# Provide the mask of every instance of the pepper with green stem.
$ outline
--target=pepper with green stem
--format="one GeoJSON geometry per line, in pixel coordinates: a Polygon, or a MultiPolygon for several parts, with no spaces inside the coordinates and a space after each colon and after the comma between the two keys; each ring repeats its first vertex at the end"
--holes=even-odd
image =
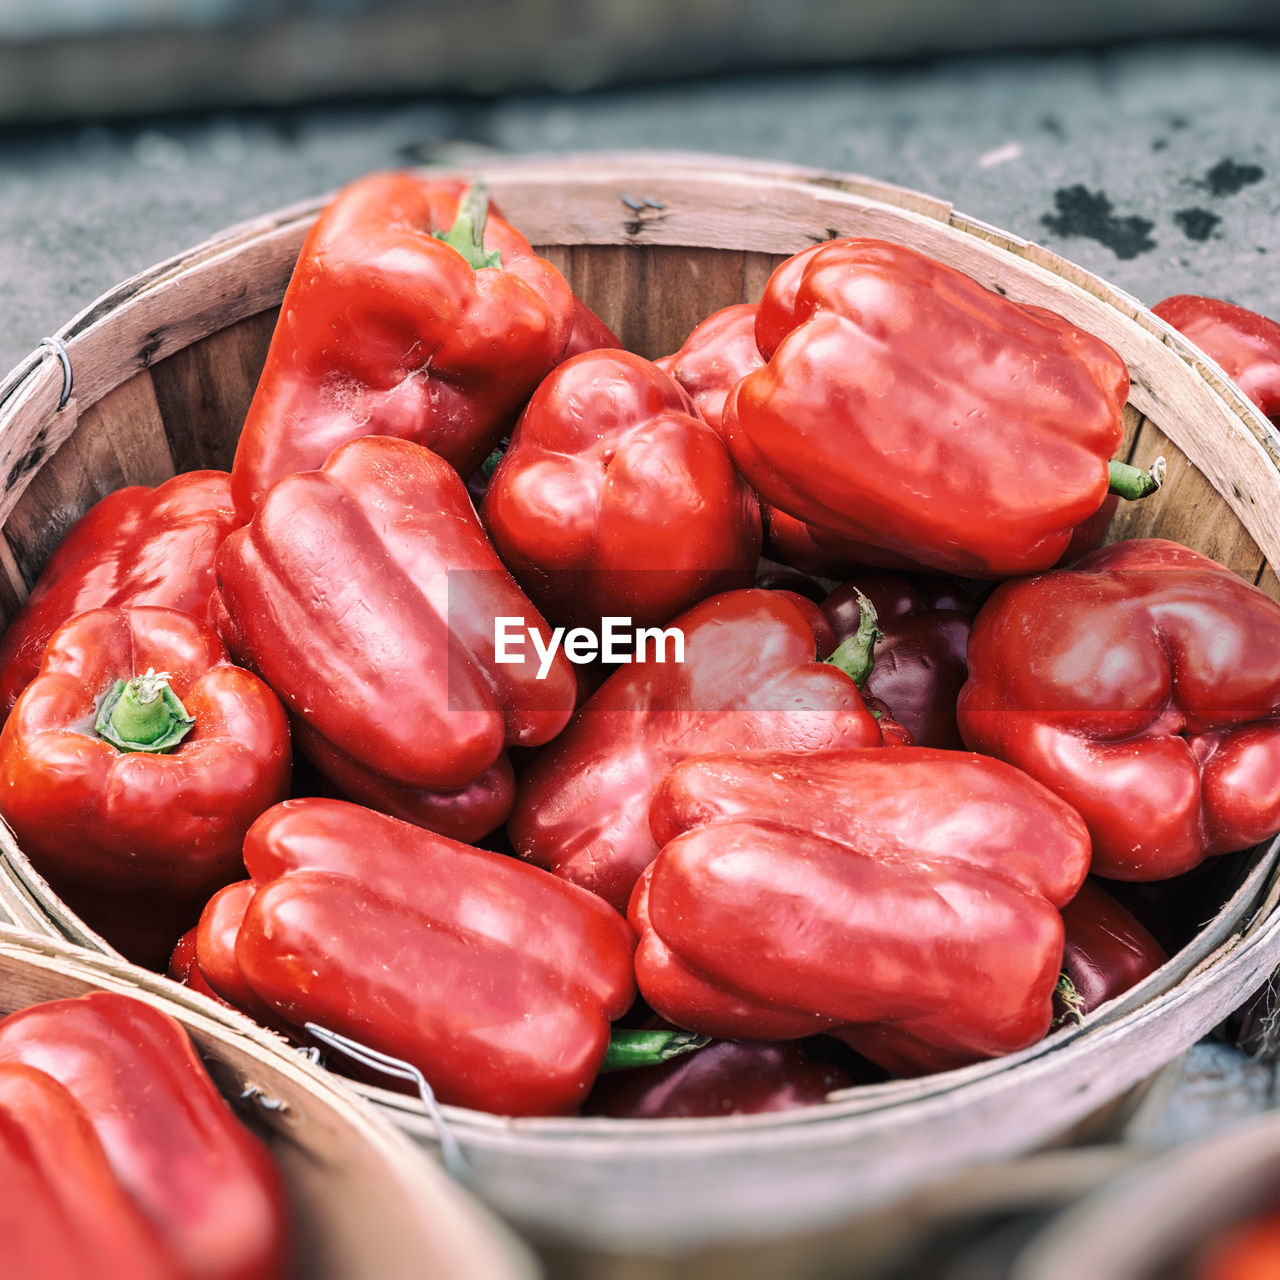
{"type": "Polygon", "coordinates": [[[301,251],[235,456],[231,487],[237,513],[246,522],[272,485],[287,475],[318,469],[337,446],[372,434],[411,440],[433,450],[465,478],[476,471],[511,426],[536,386],[557,364],[579,351],[618,344],[612,332],[574,296],[566,281],[490,203],[484,189],[449,179],[394,172],[367,175],[342,190],[318,218],[301,251]]]}
{"type": "Polygon", "coordinates": [[[192,616],[167,608],[90,610],[63,625],[49,640],[39,674],[20,697],[0,736],[0,812],[35,867],[87,922],[130,958],[158,968],[214,890],[242,875],[241,842],[253,819],[287,794],[291,771],[290,733],[282,706],[260,678],[231,664],[214,631],[192,616]]]}

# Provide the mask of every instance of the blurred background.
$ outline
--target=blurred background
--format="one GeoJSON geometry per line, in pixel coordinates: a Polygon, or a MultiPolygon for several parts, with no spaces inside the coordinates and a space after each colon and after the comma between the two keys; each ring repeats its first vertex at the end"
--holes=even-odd
{"type": "Polygon", "coordinates": [[[465,4],[435,0],[211,0],[7,0],[0,7],[0,116],[19,121],[235,106],[291,104],[321,98],[452,92],[483,95],[540,89],[575,92],[613,84],[740,71],[841,64],[996,49],[1030,49],[1176,36],[1273,34],[1280,29],[1280,10],[1267,0],[1084,0],[1068,5],[1028,4],[1023,0],[792,0],[472,0],[465,4]]]}

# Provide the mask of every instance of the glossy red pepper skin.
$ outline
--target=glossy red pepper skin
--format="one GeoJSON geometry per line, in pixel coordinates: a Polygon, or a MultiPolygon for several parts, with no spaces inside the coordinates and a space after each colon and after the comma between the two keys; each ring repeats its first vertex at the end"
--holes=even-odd
{"type": "Polygon", "coordinates": [[[911,561],[971,578],[1032,573],[1055,563],[1070,544],[1073,529],[1096,513],[1109,492],[1108,463],[1121,441],[1128,377],[1124,363],[1111,348],[1051,312],[1014,303],[957,271],[908,249],[871,239],[833,240],[781,265],[771,278],[757,313],[756,340],[768,363],[734,385],[724,408],[724,433],[736,463],[763,500],[804,521],[865,546],[864,563],[911,561]]]}
{"type": "Polygon", "coordinates": [[[197,929],[193,928],[182,935],[175,947],[166,970],[166,976],[228,1008],[236,1007],[219,995],[205,979],[197,963],[196,948],[197,929]]]}
{"type": "Polygon", "coordinates": [[[606,328],[593,316],[594,327],[581,323],[585,312],[558,271],[490,206],[484,230],[484,247],[502,254],[499,266],[477,268],[433,232],[448,232],[458,215],[463,183],[402,173],[376,173],[343,189],[317,220],[302,248],[239,443],[231,475],[235,506],[246,521],[267,491],[286,475],[319,468],[338,445],[360,436],[389,435],[428,446],[466,477],[478,467],[511,424],[538,383],[571,350],[606,328]]]}
{"type": "Polygon", "coordinates": [[[879,746],[884,739],[854,683],[845,673],[816,659],[835,648],[834,636],[816,604],[790,593],[750,589],[710,598],[674,620],[686,638],[683,664],[646,662],[621,668],[589,699],[561,736],[535,754],[519,775],[517,802],[506,829],[518,854],[595,893],[623,911],[638,877],[659,851],[647,820],[650,799],[668,768],[689,756],[731,748],[745,751],[785,747],[879,746]]]}
{"type": "MultiPolygon", "coordinates": [[[[756,341],[757,304],[739,303],[715,312],[693,329],[680,350],[655,362],[688,392],[702,418],[723,436],[724,407],[730,391],[746,375],[765,364],[756,341]]],[[[845,578],[855,564],[838,551],[819,546],[806,524],[765,503],[760,505],[771,556],[780,562],[819,576],[845,578]]],[[[808,257],[812,249],[797,257],[808,257]]]]}
{"type": "Polygon", "coordinates": [[[202,912],[197,927],[184,934],[173,951],[168,968],[169,977],[227,1007],[236,1009],[291,1041],[302,1041],[298,1030],[274,1013],[248,986],[235,958],[235,947],[243,917],[254,895],[255,887],[251,880],[242,880],[226,886],[211,897],[202,912]]]}
{"type": "MultiPolygon", "coordinates": [[[[740,303],[715,312],[693,329],[680,350],[655,362],[687,391],[703,419],[723,436],[724,407],[730,391],[740,379],[765,364],[755,340],[757,304],[740,303]]],[[[810,573],[841,578],[846,576],[852,564],[838,554],[817,546],[805,524],[763,503],[761,512],[769,539],[770,554],[781,562],[810,573]]]]}
{"type": "Polygon", "coordinates": [[[442,1101],[510,1115],[568,1114],[579,1106],[607,1051],[611,1021],[624,1013],[635,997],[632,963],[635,939],[626,922],[592,895],[512,858],[464,845],[340,800],[290,800],[262,817],[245,840],[245,863],[253,878],[253,893],[237,932],[234,957],[241,976],[256,997],[297,1028],[310,1021],[418,1065],[442,1101]]]}
{"type": "Polygon", "coordinates": [[[504,563],[551,623],[598,628],[603,616],[629,616],[637,627],[662,624],[709,595],[750,585],[761,549],[759,503],[737,472],[719,435],[698,416],[686,391],[651,362],[624,351],[595,351],[567,360],[545,379],[530,400],[485,494],[481,517],[504,563]]]}
{"type": "Polygon", "coordinates": [[[1060,910],[1073,897],[1089,869],[1089,840],[1079,815],[1031,779],[999,761],[964,753],[907,748],[713,755],[687,760],[668,772],[652,802],[650,822],[661,852],[637,885],[628,914],[641,939],[635,966],[641,993],[656,1013],[680,1027],[718,1037],[790,1040],[828,1030],[893,1074],[911,1075],[963,1065],[1032,1045],[1048,1032],[1065,939],[1060,910]]]}
{"type": "Polygon", "coordinates": [[[1280,422],[1280,325],[1264,316],[1222,300],[1192,295],[1174,295],[1155,305],[1153,311],[1207,353],[1272,422],[1280,422]]]}
{"type": "Polygon", "coordinates": [[[788,515],[764,502],[762,509],[767,538],[766,549],[770,556],[780,562],[807,573],[827,578],[844,579],[857,569],[857,561],[838,549],[823,545],[816,540],[814,530],[802,521],[788,515]]]}
{"type": "Polygon", "coordinates": [[[776,1043],[739,1040],[722,1040],[660,1065],[610,1073],[599,1077],[583,1108],[583,1114],[628,1119],[707,1117],[778,1112],[822,1104],[831,1092],[852,1086],[854,1080],[838,1067],[815,1058],[801,1041],[776,1043]]]}
{"type": "Polygon", "coordinates": [[[821,605],[839,640],[856,633],[861,616],[860,591],[874,606],[881,635],[873,650],[874,665],[864,685],[864,693],[878,699],[909,732],[916,746],[963,749],[955,714],[956,702],[967,675],[966,654],[971,621],[977,607],[974,598],[956,583],[947,579],[903,576],[866,571],[856,575],[829,595],[821,605]]]}
{"type": "Polygon", "coordinates": [[[717,431],[721,432],[725,401],[732,386],[744,376],[764,363],[755,340],[756,304],[740,303],[717,311],[694,328],[679,351],[656,362],[657,366],[682,386],[690,396],[703,419],[717,431]]]}
{"type": "Polygon", "coordinates": [[[93,610],[70,620],[49,641],[39,675],[23,693],[0,734],[0,811],[35,866],[89,923],[134,960],[161,968],[180,933],[192,922],[209,894],[241,873],[240,844],[254,818],[288,794],[291,760],[288,726],[280,703],[260,679],[232,663],[214,633],[196,618],[170,609],[142,608],[93,610]],[[93,730],[97,706],[114,683],[150,669],[168,673],[169,684],[196,723],[190,734],[166,754],[119,750],[93,730]]]}
{"type": "Polygon", "coordinates": [[[294,737],[297,748],[343,798],[466,843],[472,843],[499,828],[511,812],[516,792],[515,774],[507,754],[503,753],[469,785],[455,790],[436,790],[391,781],[375,768],[362,766],[342,753],[304,722],[294,719],[294,737]]]}
{"type": "Polygon", "coordinates": [[[1091,554],[1071,569],[1004,584],[984,603],[970,636],[968,681],[959,699],[958,722],[967,745],[1017,765],[1077,808],[1091,827],[1095,874],[1115,880],[1164,880],[1188,871],[1212,855],[1245,848],[1280,831],[1280,605],[1208,558],[1166,540],[1150,539],[1118,543],[1091,554]]]}
{"type": "MultiPolygon", "coordinates": [[[[763,503],[768,553],[780,562],[819,576],[843,579],[859,571],[859,565],[871,563],[908,573],[931,573],[930,568],[907,556],[896,555],[798,520],[763,503]]],[[[1065,549],[1052,567],[1067,567],[1100,545],[1117,510],[1119,497],[1110,493],[1095,513],[1075,528],[1065,549]]]]}
{"type": "Polygon", "coordinates": [[[45,567],[31,593],[0,640],[0,720],[8,714],[21,691],[35,678],[46,644],[56,630],[75,615],[97,608],[142,605],[171,608],[202,617],[214,585],[213,562],[217,547],[238,523],[231,500],[229,475],[218,471],[197,471],[180,474],[153,489],[135,485],[113,492],[94,505],[67,533],[45,567]]]}
{"type": "Polygon", "coordinates": [[[560,357],[561,362],[588,351],[604,349],[621,349],[622,343],[605,322],[575,296],[574,300],[570,338],[560,357]]]}
{"type": "Polygon", "coordinates": [[[247,527],[225,541],[215,565],[233,654],[262,674],[300,724],[299,747],[340,787],[376,800],[373,785],[356,792],[360,779],[391,789],[405,802],[400,813],[424,825],[444,814],[451,829],[475,838],[502,823],[512,791],[502,784],[505,748],[541,744],[563,729],[573,708],[576,684],[570,662],[559,651],[543,680],[528,642],[521,663],[496,663],[495,617],[518,617],[550,640],[548,628],[498,559],[455,471],[430,451],[406,441],[373,436],[339,447],[321,470],[287,477],[274,488],[247,527]],[[446,794],[413,800],[413,790],[446,794]]]}
{"type": "Polygon", "coordinates": [[[30,1007],[0,1021],[0,1063],[19,1063],[45,1073],[69,1090],[90,1120],[116,1178],[148,1219],[189,1280],[282,1280],[288,1269],[288,1212],[281,1178],[265,1145],[244,1127],[215,1088],[184,1029],[169,1016],[142,1001],[114,993],[100,992],[30,1007]]]}
{"type": "MultiPolygon", "coordinates": [[[[1092,879],[1086,881],[1074,899],[1062,909],[1066,938],[1062,970],[1074,992],[1074,1008],[1082,1015],[1092,1012],[1156,972],[1168,959],[1166,951],[1138,919],[1092,879]]],[[[1057,1021],[1069,1015],[1061,997],[1055,1001],[1057,1021]]]]}
{"type": "Polygon", "coordinates": [[[165,1250],[153,1228],[117,1181],[88,1117],[67,1089],[42,1072],[17,1064],[0,1064],[0,1172],[5,1192],[0,1201],[0,1229],[3,1233],[5,1275],[43,1280],[83,1280],[87,1276],[108,1277],[112,1280],[184,1280],[184,1273],[165,1250]]]}

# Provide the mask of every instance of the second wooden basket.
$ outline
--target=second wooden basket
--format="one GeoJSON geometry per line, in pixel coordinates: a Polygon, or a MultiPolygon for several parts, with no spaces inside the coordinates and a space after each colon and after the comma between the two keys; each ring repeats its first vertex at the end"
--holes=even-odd
{"type": "Polygon", "coordinates": [[[531,1256],[466,1193],[454,1185],[398,1132],[325,1072],[312,1068],[277,1038],[242,1019],[231,1022],[205,1016],[216,1006],[192,1007],[168,998],[183,988],[128,964],[48,939],[35,939],[0,928],[0,1016],[42,1002],[106,991],[137,998],[175,1017],[186,1029],[220,1090],[262,1134],[283,1177],[291,1214],[295,1275],[310,1280],[475,1280],[532,1280],[538,1271],[531,1256]]]}
{"type": "MultiPolygon", "coordinates": [[[[1201,932],[1156,975],[1084,1021],[1013,1057],[934,1077],[851,1089],[805,1112],[711,1121],[511,1120],[448,1107],[444,1116],[470,1161],[474,1187],[513,1221],[538,1237],[615,1250],[684,1249],[816,1229],[973,1164],[1031,1150],[1056,1137],[1170,1061],[1242,1003],[1280,962],[1276,844],[1241,860],[1230,897],[1216,900],[1201,932]]],[[[651,357],[674,351],[695,323],[724,304],[757,299],[772,268],[787,255],[827,237],[867,234],[919,248],[1017,301],[1049,307],[1109,342],[1128,362],[1132,380],[1125,455],[1143,468],[1164,454],[1169,478],[1159,495],[1123,511],[1109,536],[1165,535],[1206,553],[1280,598],[1280,442],[1271,426],[1208,359],[1131,298],[1042,248],[957,214],[945,202],[859,177],[679,154],[605,156],[486,163],[468,174],[485,178],[498,204],[632,349],[651,357]]],[[[71,397],[64,401],[64,369],[49,347],[36,351],[0,387],[0,621],[11,614],[65,529],[105,492],[129,483],[156,484],[180,469],[228,466],[296,254],[321,200],[245,225],[121,285],[59,331],[75,373],[71,397]]],[[[0,900],[21,925],[106,949],[49,891],[16,846],[0,832],[10,882],[0,900]]],[[[409,1098],[367,1089],[394,1120],[430,1147],[439,1137],[423,1108],[409,1098]]]]}

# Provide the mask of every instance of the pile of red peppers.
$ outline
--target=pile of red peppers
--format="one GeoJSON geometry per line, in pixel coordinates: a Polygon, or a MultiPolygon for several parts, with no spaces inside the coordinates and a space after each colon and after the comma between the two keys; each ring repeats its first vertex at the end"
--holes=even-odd
{"type": "MultiPolygon", "coordinates": [[[[863,1081],[949,1070],[1026,1049],[1147,979],[1184,940],[1134,887],[1169,882],[1280,832],[1280,604],[1200,553],[1157,539],[1097,548],[1117,501],[1141,501],[1160,481],[1121,459],[1126,363],[1099,338],[905,246],[854,237],[812,245],[776,268],[760,301],[716,312],[657,364],[627,350],[475,185],[385,173],[355,182],[324,211],[303,247],[229,476],[200,472],[109,496],[72,528],[0,644],[0,812],[43,875],[113,945],[306,1046],[340,1036],[419,1071],[440,1101],[508,1115],[710,1116],[812,1105],[863,1081]],[[619,619],[651,631],[652,649],[619,654],[599,637],[619,619]]],[[[1280,407],[1280,327],[1215,300],[1174,298],[1156,311],[1202,343],[1267,414],[1280,407]]]]}

